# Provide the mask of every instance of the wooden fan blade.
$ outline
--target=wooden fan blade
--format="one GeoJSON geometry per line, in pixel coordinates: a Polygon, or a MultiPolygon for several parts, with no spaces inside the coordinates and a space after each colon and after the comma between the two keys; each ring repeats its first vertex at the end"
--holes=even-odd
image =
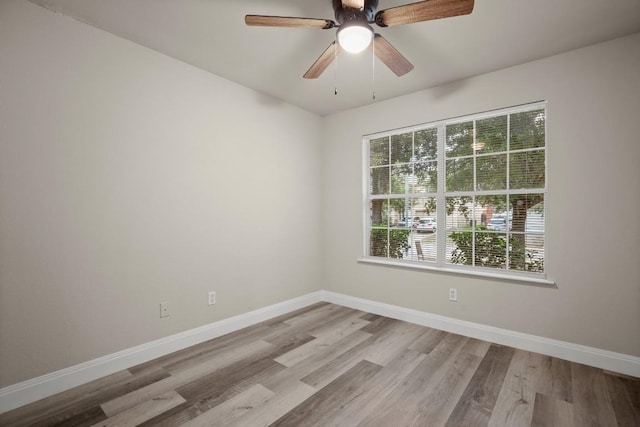
{"type": "Polygon", "coordinates": [[[338,44],[334,41],[320,56],[303,76],[306,79],[314,79],[319,77],[324,71],[333,61],[335,57],[341,50],[338,44]]]}
{"type": "Polygon", "coordinates": [[[382,36],[378,34],[375,34],[374,43],[374,52],[376,57],[378,58],[399,77],[411,71],[414,67],[409,61],[382,36]]]}
{"type": "Polygon", "coordinates": [[[363,9],[364,7],[364,0],[342,0],[342,5],[343,7],[347,7],[355,9],[363,9]]]}
{"type": "Polygon", "coordinates": [[[335,22],[331,20],[306,18],[273,16],[251,15],[245,15],[245,21],[246,25],[251,26],[287,27],[294,28],[305,28],[328,29],[335,27],[335,22]]]}
{"type": "Polygon", "coordinates": [[[470,14],[473,10],[474,4],[474,0],[426,0],[380,11],[376,14],[375,21],[379,26],[389,26],[413,23],[456,16],[470,14]]]}

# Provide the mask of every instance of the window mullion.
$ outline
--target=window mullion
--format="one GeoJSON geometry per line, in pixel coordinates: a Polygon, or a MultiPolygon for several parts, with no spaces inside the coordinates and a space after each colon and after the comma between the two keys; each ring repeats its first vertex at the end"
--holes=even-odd
{"type": "Polygon", "coordinates": [[[506,200],[506,230],[505,234],[506,240],[506,260],[505,265],[507,270],[511,269],[510,263],[511,263],[510,251],[511,231],[509,226],[510,198],[511,191],[510,178],[510,174],[511,152],[510,148],[511,138],[511,114],[507,114],[507,131],[506,138],[507,148],[506,171],[506,187],[507,191],[506,200]]]}
{"type": "Polygon", "coordinates": [[[437,130],[437,185],[436,208],[436,222],[437,226],[436,237],[436,264],[445,266],[446,261],[446,217],[445,180],[446,165],[445,154],[445,130],[446,128],[444,124],[439,124],[437,130]]]}
{"type": "Polygon", "coordinates": [[[471,199],[472,201],[471,218],[470,222],[471,226],[472,246],[472,266],[476,266],[476,229],[475,225],[476,193],[478,188],[477,181],[477,142],[476,135],[477,137],[476,119],[473,122],[472,146],[473,150],[473,195],[471,199]]]}
{"type": "Polygon", "coordinates": [[[387,166],[388,170],[387,174],[388,174],[388,188],[386,200],[386,239],[386,255],[388,259],[390,255],[391,235],[389,220],[390,195],[392,190],[392,147],[391,143],[392,139],[392,136],[388,136],[388,164],[387,166]]]}

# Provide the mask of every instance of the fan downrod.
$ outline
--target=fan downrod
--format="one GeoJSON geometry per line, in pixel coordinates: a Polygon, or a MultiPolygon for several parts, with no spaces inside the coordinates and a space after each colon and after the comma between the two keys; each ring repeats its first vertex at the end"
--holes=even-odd
{"type": "Polygon", "coordinates": [[[355,21],[371,23],[375,22],[375,16],[378,4],[378,0],[365,0],[363,9],[361,10],[347,7],[343,7],[341,0],[333,0],[333,6],[335,13],[335,18],[339,25],[355,21]]]}

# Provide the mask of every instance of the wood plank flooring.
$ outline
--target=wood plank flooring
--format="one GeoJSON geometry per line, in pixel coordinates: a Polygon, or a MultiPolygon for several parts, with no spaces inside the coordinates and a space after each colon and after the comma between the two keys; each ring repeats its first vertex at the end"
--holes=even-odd
{"type": "Polygon", "coordinates": [[[327,303],[320,303],[117,373],[1,415],[0,426],[323,426],[472,426],[573,426],[640,427],[640,379],[624,376],[546,356],[444,332],[327,303]]]}

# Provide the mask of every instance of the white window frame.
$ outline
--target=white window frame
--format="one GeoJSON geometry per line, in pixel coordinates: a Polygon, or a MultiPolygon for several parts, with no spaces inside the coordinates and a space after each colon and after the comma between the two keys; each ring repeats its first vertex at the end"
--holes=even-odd
{"type": "MultiPolygon", "coordinates": [[[[547,257],[548,253],[547,216],[548,200],[547,196],[548,180],[548,114],[546,101],[536,102],[431,122],[423,124],[366,135],[362,138],[363,192],[362,208],[363,218],[363,257],[358,260],[360,262],[405,268],[484,277],[515,282],[531,283],[541,285],[555,285],[555,282],[548,278],[548,266],[547,257]],[[436,262],[430,262],[369,256],[371,227],[370,206],[371,200],[382,197],[371,196],[369,192],[370,178],[370,140],[418,131],[430,128],[436,128],[438,137],[437,150],[437,169],[436,218],[437,224],[445,225],[442,230],[446,227],[446,218],[445,205],[447,196],[455,196],[456,192],[446,192],[445,185],[446,172],[445,145],[445,130],[447,125],[534,110],[545,109],[545,184],[543,189],[536,189],[529,192],[544,194],[544,234],[545,268],[543,273],[528,272],[516,270],[505,270],[457,264],[446,263],[446,233],[442,232],[436,233],[436,262]]],[[[512,190],[508,187],[504,190],[491,190],[487,192],[494,195],[503,194],[526,194],[530,190],[512,190]]],[[[459,192],[481,195],[480,191],[459,192]]],[[[411,196],[433,197],[433,195],[415,195],[411,196]]],[[[507,181],[509,178],[509,173],[507,168],[507,181]]]]}

